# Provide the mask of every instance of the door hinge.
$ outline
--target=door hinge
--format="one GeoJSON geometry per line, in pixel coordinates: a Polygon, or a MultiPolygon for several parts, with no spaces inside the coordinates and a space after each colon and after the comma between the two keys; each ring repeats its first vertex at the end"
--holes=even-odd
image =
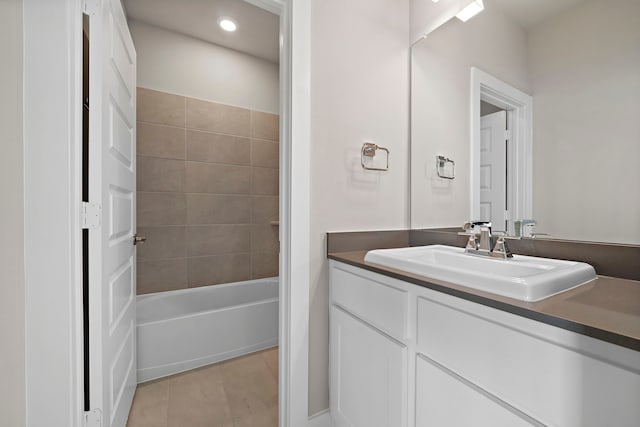
{"type": "Polygon", "coordinates": [[[512,138],[512,134],[511,130],[505,130],[505,139],[506,141],[510,141],[512,138]]]}
{"type": "Polygon", "coordinates": [[[100,5],[100,1],[102,0],[83,0],[83,13],[87,15],[94,15],[98,12],[100,5]]]}
{"type": "Polygon", "coordinates": [[[102,413],[101,409],[94,409],[84,413],[85,427],[102,427],[102,413]]]}
{"type": "Polygon", "coordinates": [[[101,226],[101,205],[93,203],[82,202],[82,229],[95,229],[101,226]]]}

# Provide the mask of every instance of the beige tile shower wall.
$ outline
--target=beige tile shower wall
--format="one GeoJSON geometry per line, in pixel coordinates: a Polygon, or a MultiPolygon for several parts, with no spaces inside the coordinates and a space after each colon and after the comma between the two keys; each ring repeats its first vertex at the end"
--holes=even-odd
{"type": "Polygon", "coordinates": [[[147,237],[147,243],[138,246],[138,294],[142,294],[267,277],[278,276],[278,227],[271,222],[278,220],[279,120],[277,115],[214,103],[142,88],[138,88],[137,216],[138,234],[147,237]]]}

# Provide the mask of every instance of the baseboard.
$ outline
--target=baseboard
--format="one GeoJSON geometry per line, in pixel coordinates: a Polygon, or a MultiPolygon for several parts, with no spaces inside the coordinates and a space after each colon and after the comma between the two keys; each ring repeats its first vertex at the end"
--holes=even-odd
{"type": "Polygon", "coordinates": [[[138,366],[137,373],[137,383],[139,384],[188,371],[228,360],[271,348],[278,346],[278,338],[276,337],[258,343],[224,352],[188,360],[157,366],[142,368],[138,366]]]}
{"type": "Polygon", "coordinates": [[[332,421],[329,409],[324,410],[319,412],[309,417],[308,427],[332,427],[332,421]]]}

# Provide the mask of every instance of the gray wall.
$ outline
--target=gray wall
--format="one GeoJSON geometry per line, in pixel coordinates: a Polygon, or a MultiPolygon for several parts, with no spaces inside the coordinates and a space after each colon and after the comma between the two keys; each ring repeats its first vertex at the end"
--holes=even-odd
{"type": "Polygon", "coordinates": [[[309,415],[314,414],[328,407],[328,266],[325,247],[325,232],[330,231],[398,229],[408,227],[408,201],[409,39],[409,0],[324,0],[311,2],[311,207],[309,373],[309,415]],[[364,171],[360,164],[360,149],[366,140],[390,149],[390,170],[386,172],[364,171]]]}
{"type": "Polygon", "coordinates": [[[0,4],[0,50],[2,57],[0,64],[0,139],[3,151],[0,157],[0,195],[2,202],[0,213],[0,259],[2,263],[0,267],[0,341],[2,345],[0,356],[0,424],[13,427],[25,426],[25,295],[24,272],[24,199],[22,119],[22,0],[3,0],[0,4]]]}
{"type": "Polygon", "coordinates": [[[548,233],[558,238],[640,244],[640,112],[640,2],[636,0],[589,0],[529,30],[529,59],[533,92],[533,122],[533,216],[538,222],[538,231],[548,233]]]}
{"type": "Polygon", "coordinates": [[[270,222],[278,219],[279,140],[277,115],[214,103],[147,89],[139,88],[137,103],[137,226],[138,234],[147,237],[147,243],[138,246],[137,283],[139,294],[278,276],[278,226],[270,222]]]}

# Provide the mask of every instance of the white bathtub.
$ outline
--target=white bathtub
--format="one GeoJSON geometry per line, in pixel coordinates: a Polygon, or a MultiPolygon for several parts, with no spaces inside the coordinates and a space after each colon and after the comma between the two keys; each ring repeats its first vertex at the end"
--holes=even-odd
{"type": "Polygon", "coordinates": [[[241,282],[143,295],[137,296],[137,378],[140,383],[278,345],[278,277],[241,282]]]}

